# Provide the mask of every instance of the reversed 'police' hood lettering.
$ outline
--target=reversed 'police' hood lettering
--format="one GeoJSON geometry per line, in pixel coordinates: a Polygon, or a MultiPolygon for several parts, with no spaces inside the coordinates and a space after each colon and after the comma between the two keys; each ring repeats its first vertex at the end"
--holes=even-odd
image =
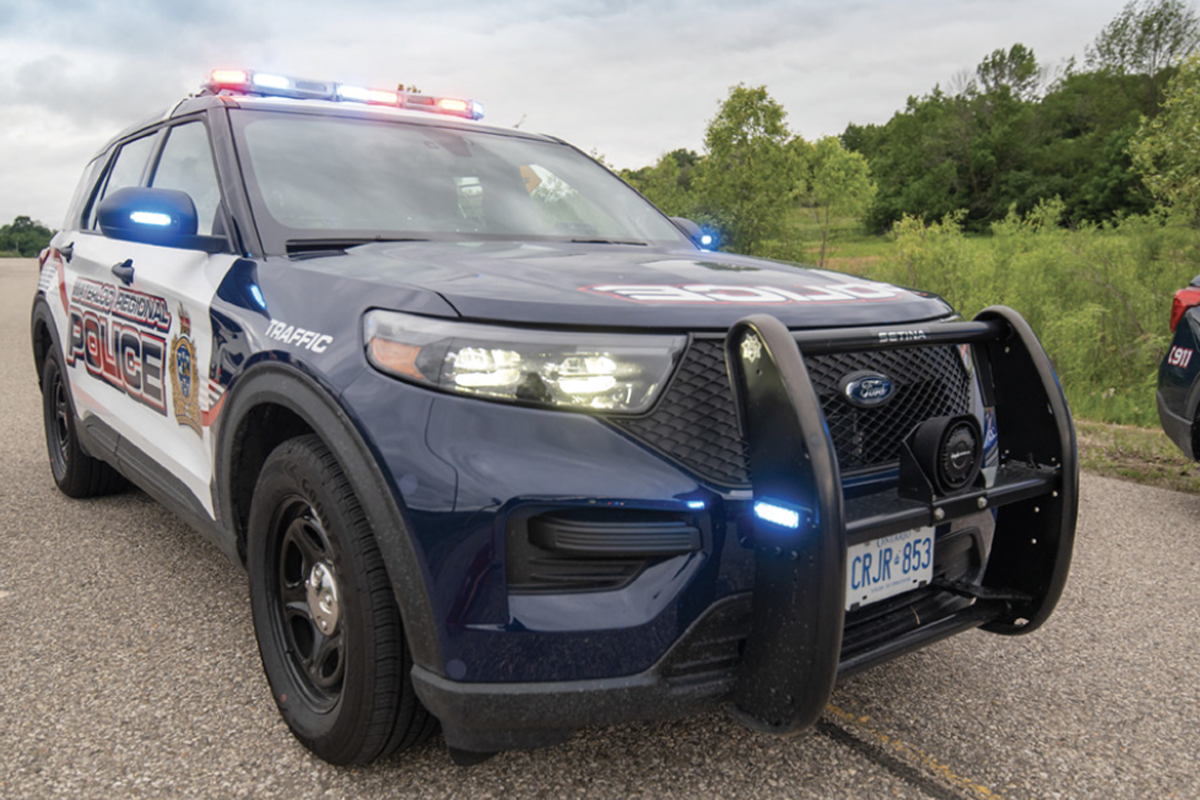
{"type": "Polygon", "coordinates": [[[890,324],[938,319],[950,313],[949,307],[936,296],[842,274],[734,255],[627,246],[497,242],[477,243],[413,242],[368,244],[334,256],[306,260],[300,269],[323,271],[362,284],[367,291],[417,287],[436,294],[465,318],[527,324],[703,330],[723,330],[754,310],[768,311],[792,328],[878,325],[883,304],[890,324]]]}

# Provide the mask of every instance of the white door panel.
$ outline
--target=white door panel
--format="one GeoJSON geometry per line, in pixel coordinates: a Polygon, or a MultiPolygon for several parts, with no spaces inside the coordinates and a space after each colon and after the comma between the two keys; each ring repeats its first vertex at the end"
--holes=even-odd
{"type": "Polygon", "coordinates": [[[75,240],[74,256],[66,271],[69,305],[62,334],[74,399],[81,414],[97,414],[120,435],[181,481],[211,515],[214,507],[210,484],[213,468],[213,444],[204,416],[212,351],[212,334],[209,308],[217,287],[236,257],[115,240],[95,235],[78,235],[75,240]],[[133,268],[132,282],[127,285],[111,271],[114,264],[127,264],[133,268]]]}

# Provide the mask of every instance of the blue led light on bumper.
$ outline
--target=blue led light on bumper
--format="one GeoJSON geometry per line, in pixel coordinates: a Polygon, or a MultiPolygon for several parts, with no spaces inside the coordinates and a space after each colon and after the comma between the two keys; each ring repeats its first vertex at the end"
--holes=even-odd
{"type": "Polygon", "coordinates": [[[763,520],[782,527],[793,529],[798,529],[801,525],[802,519],[807,515],[807,511],[788,508],[771,502],[759,500],[754,503],[754,511],[756,516],[763,520]]]}
{"type": "Polygon", "coordinates": [[[692,510],[702,510],[707,506],[704,500],[700,500],[687,501],[687,507],[692,510]]]}

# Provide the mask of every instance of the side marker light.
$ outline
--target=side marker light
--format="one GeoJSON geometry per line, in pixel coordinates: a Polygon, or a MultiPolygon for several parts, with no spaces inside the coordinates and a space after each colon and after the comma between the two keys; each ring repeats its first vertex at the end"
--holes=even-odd
{"type": "Polygon", "coordinates": [[[255,284],[251,284],[249,287],[249,292],[258,305],[265,310],[267,306],[265,299],[259,286],[255,284]]]}

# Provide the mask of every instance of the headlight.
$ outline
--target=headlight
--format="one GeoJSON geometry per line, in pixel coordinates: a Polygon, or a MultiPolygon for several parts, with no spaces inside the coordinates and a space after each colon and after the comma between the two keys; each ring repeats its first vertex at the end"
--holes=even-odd
{"type": "Polygon", "coordinates": [[[667,378],[686,343],[685,336],[600,334],[520,329],[443,320],[378,310],[365,314],[364,335],[368,359],[378,369],[405,380],[459,393],[493,399],[573,408],[635,413],[647,410],[667,378]]]}

